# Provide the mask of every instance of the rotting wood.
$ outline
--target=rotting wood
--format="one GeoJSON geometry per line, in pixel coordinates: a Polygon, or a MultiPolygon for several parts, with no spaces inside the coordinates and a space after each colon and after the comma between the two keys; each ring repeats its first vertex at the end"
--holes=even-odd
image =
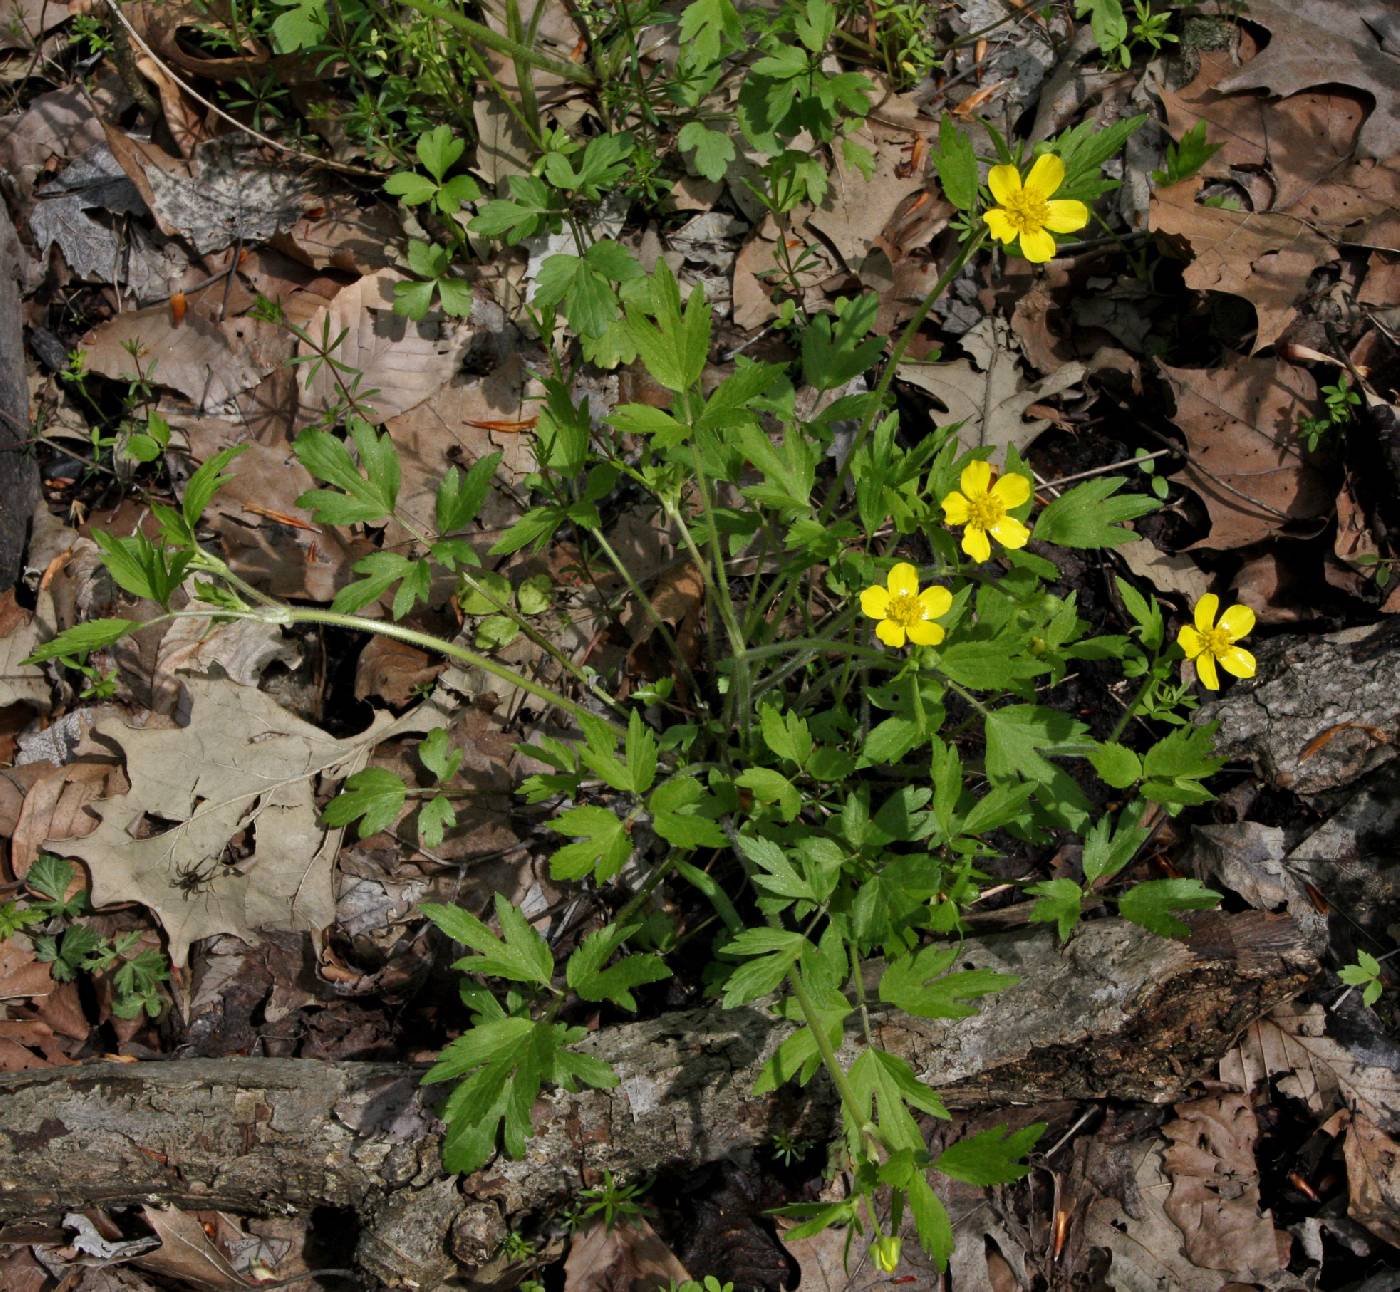
{"type": "MultiPolygon", "coordinates": [[[[600,1030],[583,1045],[612,1064],[622,1080],[616,1090],[549,1094],[537,1104],[535,1134],[522,1161],[499,1160],[461,1183],[442,1175],[434,1104],[442,1092],[418,1087],[419,1070],[403,1065],[244,1059],[95,1064],[0,1076],[0,1219],[36,1219],[86,1207],[139,1202],[261,1213],[334,1205],[353,1209],[362,1221],[358,1260],[370,1285],[433,1287],[443,1279],[488,1263],[510,1220],[557,1205],[608,1168],[629,1176],[709,1161],[761,1143],[780,1128],[820,1139],[833,1133],[835,1108],[824,1079],[757,1099],[750,1094],[756,1075],[793,1025],[747,1008],[693,1010],[600,1030]]],[[[962,964],[1019,974],[1019,986],[987,1000],[977,1017],[949,1022],[876,1014],[877,1043],[904,1058],[955,1107],[1070,1099],[1171,1100],[1218,1059],[1245,1025],[1301,991],[1318,969],[1314,951],[1287,917],[1250,912],[1196,916],[1190,943],[1163,940],[1116,919],[1092,922],[1062,951],[1039,929],[970,943],[962,964]]]]}

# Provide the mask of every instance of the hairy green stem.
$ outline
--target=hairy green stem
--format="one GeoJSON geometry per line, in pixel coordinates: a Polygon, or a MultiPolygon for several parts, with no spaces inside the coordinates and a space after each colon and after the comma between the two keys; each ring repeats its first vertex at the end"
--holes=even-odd
{"type": "Polygon", "coordinates": [[[235,617],[257,619],[285,624],[318,624],[381,635],[440,654],[478,668],[579,719],[585,718],[606,723],[620,738],[625,738],[626,729],[619,724],[603,718],[548,687],[509,667],[467,648],[401,625],[332,611],[281,605],[275,614],[253,611],[238,613],[235,617]]]}
{"type": "Polygon", "coordinates": [[[453,10],[426,0],[401,0],[405,6],[457,28],[485,46],[518,62],[523,62],[579,85],[590,86],[594,84],[594,76],[584,69],[552,58],[476,22],[453,10]]]}

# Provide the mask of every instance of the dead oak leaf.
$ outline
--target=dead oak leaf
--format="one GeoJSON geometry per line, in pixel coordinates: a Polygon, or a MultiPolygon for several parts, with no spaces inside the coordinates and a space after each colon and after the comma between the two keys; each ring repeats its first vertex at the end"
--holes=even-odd
{"type": "Polygon", "coordinates": [[[342,741],[290,714],[264,693],[226,681],[186,677],[190,703],[188,726],[172,730],[142,730],[114,721],[99,724],[97,733],[122,748],[132,789],[125,796],[89,805],[102,817],[100,826],[83,840],[63,842],[56,850],[81,858],[88,866],[95,906],[136,899],[151,909],[167,932],[172,963],[183,966],[191,943],[222,932],[253,942],[257,928],[300,930],[324,928],[334,921],[332,867],[342,832],[321,826],[313,792],[317,776],[344,777],[365,766],[374,746],[391,735],[436,725],[436,713],[422,706],[396,720],[385,716],[358,735],[342,741]],[[245,841],[239,855],[230,857],[229,848],[237,835],[245,841]],[[131,830],[143,825],[156,833],[137,839],[131,830]]]}
{"type": "Polygon", "coordinates": [[[1186,439],[1189,458],[1182,475],[1206,503],[1212,530],[1193,547],[1238,548],[1276,534],[1291,521],[1308,521],[1325,514],[1333,501],[1323,475],[1305,459],[1297,434],[1298,417],[1311,411],[1317,395],[1315,382],[1304,370],[1277,359],[1241,359],[1224,368],[1207,371],[1160,366],[1176,400],[1175,422],[1186,439]]]}
{"type": "Polygon", "coordinates": [[[945,363],[904,362],[898,367],[898,378],[931,394],[948,411],[937,419],[939,425],[961,422],[957,435],[964,450],[991,446],[1002,452],[1010,445],[1022,453],[1051,422],[1044,419],[1026,419],[1027,409],[1064,392],[1083,379],[1087,368],[1077,361],[1063,364],[1032,385],[1021,376],[1014,353],[1001,344],[978,350],[987,367],[979,372],[967,358],[945,363]]]}
{"type": "Polygon", "coordinates": [[[1240,212],[1200,205],[1195,200],[1203,181],[1197,179],[1153,190],[1149,210],[1149,231],[1184,239],[1194,254],[1183,275],[1188,288],[1219,291],[1241,296],[1254,306],[1259,320],[1254,351],[1272,344],[1291,323],[1312,271],[1337,255],[1332,245],[1296,217],[1274,213],[1240,212]]]}
{"type": "Polygon", "coordinates": [[[1261,1210],[1258,1168],[1253,1154],[1260,1130],[1247,1095],[1229,1092],[1178,1105],[1176,1119],[1163,1126],[1162,1133],[1171,1145],[1163,1153],[1164,1172],[1171,1181],[1171,1191],[1163,1209],[1181,1232],[1183,1249],[1193,1263],[1243,1281],[1267,1278],[1286,1266],[1291,1244],[1290,1235],[1275,1228],[1267,1210],[1261,1210]]]}
{"type": "Polygon", "coordinates": [[[1388,158],[1400,151],[1400,103],[1393,92],[1400,75],[1400,60],[1386,51],[1380,38],[1388,7],[1385,0],[1251,0],[1241,20],[1266,28],[1271,38],[1266,48],[1236,73],[1218,83],[1221,92],[1261,89],[1285,96],[1322,86],[1340,84],[1365,91],[1376,104],[1358,134],[1358,149],[1369,157],[1388,158]]]}

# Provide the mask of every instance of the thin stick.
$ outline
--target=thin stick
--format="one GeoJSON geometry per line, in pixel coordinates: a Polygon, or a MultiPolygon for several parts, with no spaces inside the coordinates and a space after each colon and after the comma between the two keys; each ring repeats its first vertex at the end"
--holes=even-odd
{"type": "Polygon", "coordinates": [[[1127,467],[1172,454],[1176,450],[1162,449],[1149,453],[1144,453],[1132,459],[1127,459],[1052,480],[1039,482],[1043,488],[1053,488],[1127,467]]]}
{"type": "Polygon", "coordinates": [[[107,6],[113,16],[129,36],[160,70],[194,100],[234,127],[277,151],[302,159],[311,164],[330,168],[349,174],[378,179],[382,178],[381,172],[317,156],[279,142],[243,123],[196,91],[160,58],[120,10],[116,0],[106,0],[107,6]]]}

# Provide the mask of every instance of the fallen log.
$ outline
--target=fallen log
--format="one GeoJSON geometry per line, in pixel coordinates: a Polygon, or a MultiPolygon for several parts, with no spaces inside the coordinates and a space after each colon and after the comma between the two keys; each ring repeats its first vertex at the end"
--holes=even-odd
{"type": "MultiPolygon", "coordinates": [[[[488,1264],[509,1223],[557,1205],[609,1169],[628,1176],[716,1160],[784,1130],[815,1139],[833,1134],[837,1109],[825,1078],[756,1098],[750,1093],[758,1071],[793,1027],[758,1008],[692,1010],[601,1030],[583,1044],[620,1074],[616,1090],[549,1093],[536,1104],[536,1133],[523,1160],[498,1160],[464,1181],[444,1176],[439,1163],[438,1089],[418,1087],[421,1071],[404,1065],[245,1059],[93,1064],[0,1076],[0,1220],[48,1218],[92,1206],[139,1203],[266,1214],[329,1205],[353,1209],[362,1225],[356,1258],[369,1286],[428,1287],[488,1264]]],[[[1215,1062],[1248,1023],[1301,991],[1317,970],[1316,951],[1287,917],[1251,912],[1198,916],[1189,942],[1164,941],[1118,919],[1092,922],[1062,951],[1039,929],[969,944],[965,964],[1020,975],[1020,985],[986,1001],[979,1016],[953,1022],[876,1014],[877,1044],[906,1060],[955,1107],[1098,1098],[1171,1101],[1215,1062]]]]}

